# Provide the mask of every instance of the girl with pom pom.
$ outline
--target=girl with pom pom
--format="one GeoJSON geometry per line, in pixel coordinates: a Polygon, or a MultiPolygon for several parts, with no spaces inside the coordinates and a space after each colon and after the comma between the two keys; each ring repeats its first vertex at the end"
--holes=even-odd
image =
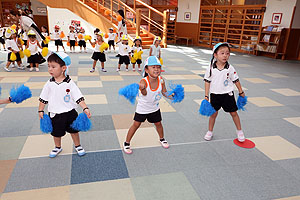
{"type": "Polygon", "coordinates": [[[123,35],[127,35],[127,27],[125,18],[124,13],[124,11],[123,10],[119,10],[117,11],[118,13],[122,18],[118,23],[118,36],[119,40],[121,39],[123,35]]]}
{"type": "Polygon", "coordinates": [[[121,65],[125,63],[126,67],[126,71],[128,72],[128,66],[130,63],[129,54],[130,56],[131,51],[130,46],[128,44],[128,39],[127,35],[123,35],[122,38],[122,40],[117,42],[117,44],[119,48],[119,52],[118,56],[119,58],[118,67],[116,71],[119,72],[121,67],[121,65]]]}
{"type": "Polygon", "coordinates": [[[57,156],[62,150],[61,145],[61,139],[66,133],[66,131],[70,133],[74,143],[75,149],[79,156],[85,155],[85,152],[81,145],[78,131],[71,128],[71,124],[75,121],[78,115],[75,109],[80,105],[83,109],[83,111],[89,119],[92,116],[89,110],[84,101],[84,97],[77,86],[66,73],[67,67],[71,64],[71,60],[69,56],[62,52],[54,53],[49,56],[47,60],[48,62],[48,71],[52,77],[45,85],[41,93],[39,101],[39,109],[38,111],[40,119],[42,119],[44,115],[44,108],[48,103],[48,110],[52,123],[52,130],[51,134],[54,140],[55,148],[50,152],[49,157],[53,158],[57,156]]]}
{"type": "Polygon", "coordinates": [[[68,39],[68,41],[70,45],[70,53],[75,53],[75,48],[77,40],[77,35],[75,31],[75,27],[74,25],[70,25],[69,28],[70,32],[69,32],[67,37],[68,39]]]}
{"type": "Polygon", "coordinates": [[[80,48],[80,52],[82,53],[83,52],[82,48],[83,48],[85,53],[87,53],[86,47],[86,43],[85,39],[84,39],[86,35],[85,32],[85,30],[82,26],[80,29],[80,33],[78,35],[79,42],[78,44],[80,48]]]}
{"type": "Polygon", "coordinates": [[[133,44],[132,49],[133,59],[131,61],[132,63],[133,71],[135,71],[135,65],[138,64],[138,71],[142,71],[141,70],[140,66],[142,62],[141,56],[138,55],[141,55],[143,52],[142,45],[142,41],[140,36],[136,36],[136,37],[134,41],[134,46],[133,44]]]}
{"type": "Polygon", "coordinates": [[[33,31],[29,31],[28,34],[28,38],[29,38],[27,42],[26,49],[28,49],[30,51],[31,55],[32,56],[28,57],[28,61],[26,62],[30,63],[30,67],[29,71],[32,72],[33,70],[34,65],[37,73],[39,70],[39,63],[41,59],[38,51],[38,46],[41,50],[42,49],[41,45],[38,42],[36,38],[36,35],[33,31]]]}
{"type": "Polygon", "coordinates": [[[25,69],[22,64],[22,61],[20,55],[20,48],[22,51],[22,45],[18,43],[17,36],[15,29],[9,28],[8,27],[5,33],[5,37],[8,38],[5,42],[6,42],[6,46],[9,51],[8,56],[8,58],[6,66],[4,66],[4,68],[7,72],[11,72],[11,70],[9,68],[10,64],[15,62],[16,61],[18,65],[18,69],[23,70],[25,69]]]}
{"type": "MultiPolygon", "coordinates": [[[[49,29],[45,26],[42,26],[41,28],[42,34],[46,39],[49,35],[48,30],[49,29]]],[[[47,44],[43,41],[42,40],[41,46],[43,47],[47,47],[48,49],[48,44],[47,44]]]]}
{"type": "Polygon", "coordinates": [[[161,65],[157,57],[153,56],[149,56],[145,61],[145,71],[144,78],[140,81],[139,88],[141,93],[139,97],[134,118],[134,121],[127,134],[126,140],[124,143],[123,150],[127,155],[132,153],[130,146],[130,142],[135,133],[140,126],[142,122],[143,122],[147,119],[149,123],[154,123],[159,136],[159,141],[163,148],[167,149],[169,146],[168,142],[165,140],[164,135],[163,127],[161,122],[162,120],[161,114],[159,106],[159,100],[161,99],[162,95],[170,99],[173,96],[168,94],[166,88],[165,83],[162,77],[160,76],[161,72],[161,65]]]}
{"type": "Polygon", "coordinates": [[[61,37],[65,34],[61,31],[60,32],[60,27],[59,25],[55,25],[54,28],[54,32],[51,33],[51,38],[54,39],[55,43],[55,45],[57,48],[57,53],[59,49],[59,46],[63,46],[62,47],[64,51],[65,52],[66,52],[65,48],[63,44],[62,39],[64,37],[61,37]]]}
{"type": "MultiPolygon", "coordinates": [[[[163,64],[161,56],[161,47],[160,45],[161,41],[161,37],[157,36],[157,38],[156,36],[153,42],[153,45],[150,46],[149,56],[156,56],[160,61],[161,65],[163,65],[163,64]]],[[[164,72],[166,71],[162,70],[160,71],[164,72]]]]}
{"type": "Polygon", "coordinates": [[[94,60],[92,69],[90,71],[91,73],[95,72],[95,70],[96,64],[98,60],[101,62],[101,71],[103,72],[107,72],[104,68],[104,64],[106,61],[106,56],[104,52],[105,49],[102,49],[101,46],[104,45],[105,45],[105,43],[103,39],[103,33],[97,33],[97,40],[95,42],[91,42],[91,40],[89,40],[90,44],[93,46],[95,46],[94,51],[92,57],[93,61],[94,60]]]}
{"type": "Polygon", "coordinates": [[[222,107],[224,111],[230,113],[231,116],[235,124],[237,131],[236,130],[238,141],[243,143],[246,139],[242,130],[239,116],[237,112],[238,108],[235,99],[233,90],[235,84],[238,89],[240,96],[245,97],[245,94],[240,83],[237,73],[232,65],[228,63],[228,61],[230,54],[230,48],[228,43],[219,43],[214,46],[213,51],[213,55],[210,66],[206,71],[204,78],[205,84],[205,100],[210,101],[212,107],[217,111],[209,117],[209,124],[208,131],[204,137],[205,140],[210,141],[213,136],[213,130],[216,118],[218,114],[218,110],[222,107]],[[208,97],[210,92],[210,98],[208,97]]]}

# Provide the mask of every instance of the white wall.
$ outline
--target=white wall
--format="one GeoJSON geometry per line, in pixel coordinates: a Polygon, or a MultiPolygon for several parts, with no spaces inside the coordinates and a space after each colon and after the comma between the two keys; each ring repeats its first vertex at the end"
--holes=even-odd
{"type": "MultiPolygon", "coordinates": [[[[81,26],[82,27],[85,29],[85,33],[92,36],[93,38],[94,32],[93,34],[95,27],[80,17],[76,15],[72,12],[67,9],[53,8],[47,7],[48,13],[49,27],[49,31],[52,32],[54,31],[54,27],[57,23],[61,28],[61,29],[65,34],[66,36],[69,31],[69,25],[71,24],[71,20],[81,21],[81,26]]],[[[105,32],[107,32],[106,29],[105,32]]]]}
{"type": "Polygon", "coordinates": [[[266,26],[271,25],[272,15],[274,13],[283,13],[282,16],[281,24],[274,24],[280,26],[287,28],[290,26],[293,10],[297,0],[267,0],[266,9],[266,13],[265,11],[263,22],[263,26],[266,26]]]}
{"type": "Polygon", "coordinates": [[[200,5],[200,0],[178,0],[178,9],[177,18],[177,22],[190,23],[198,23],[199,19],[200,5]],[[191,20],[188,21],[184,20],[184,13],[186,12],[191,12],[191,20]]]}
{"type": "Polygon", "coordinates": [[[40,2],[36,0],[30,0],[31,4],[31,8],[33,12],[33,15],[36,15],[47,16],[47,12],[43,13],[37,11],[42,8],[43,9],[47,9],[47,6],[40,2]]]}
{"type": "Polygon", "coordinates": [[[294,18],[292,26],[292,28],[300,28],[300,0],[297,0],[295,14],[294,13],[294,18]]]}

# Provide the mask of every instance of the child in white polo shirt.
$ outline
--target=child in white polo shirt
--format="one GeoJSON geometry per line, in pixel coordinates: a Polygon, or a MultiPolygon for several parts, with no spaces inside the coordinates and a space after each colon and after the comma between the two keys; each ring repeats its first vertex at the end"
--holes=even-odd
{"type": "Polygon", "coordinates": [[[70,45],[70,52],[74,52],[73,53],[75,52],[75,47],[77,40],[77,35],[75,31],[75,27],[72,25],[70,25],[69,28],[70,31],[67,37],[68,37],[68,41],[70,45]]]}
{"type": "Polygon", "coordinates": [[[111,51],[111,47],[113,47],[114,52],[115,50],[115,41],[117,34],[113,32],[113,28],[109,28],[108,39],[109,51],[111,51]]]}
{"type": "Polygon", "coordinates": [[[44,109],[46,104],[48,104],[48,111],[52,122],[53,130],[51,134],[54,139],[55,147],[50,153],[49,157],[53,158],[57,156],[62,150],[61,145],[61,137],[65,135],[66,131],[70,133],[72,137],[76,150],[79,156],[85,155],[85,151],[80,144],[80,140],[78,131],[71,128],[71,125],[78,115],[75,109],[80,105],[85,113],[90,119],[91,115],[89,110],[84,101],[84,97],[77,86],[66,73],[67,68],[71,63],[70,57],[64,53],[60,52],[58,53],[54,53],[49,56],[47,60],[48,62],[48,71],[52,77],[45,85],[41,93],[39,101],[40,101],[39,108],[39,117],[43,119],[44,109]]]}
{"type": "Polygon", "coordinates": [[[236,133],[240,142],[244,142],[245,138],[244,134],[242,130],[239,116],[237,112],[238,109],[236,103],[233,90],[235,84],[238,89],[240,96],[245,97],[245,94],[241,86],[238,75],[233,66],[228,63],[228,61],[230,54],[230,48],[228,43],[219,43],[214,46],[213,51],[213,56],[210,67],[206,71],[204,78],[205,84],[205,98],[208,102],[209,98],[209,92],[210,94],[210,102],[212,106],[216,111],[209,119],[209,126],[208,131],[204,137],[204,139],[208,141],[212,139],[213,135],[213,130],[216,118],[218,114],[218,110],[222,107],[225,112],[229,112],[234,122],[237,129],[236,133]]]}
{"type": "Polygon", "coordinates": [[[119,49],[119,56],[118,54],[119,58],[118,67],[116,71],[119,72],[121,66],[124,62],[126,66],[126,70],[128,73],[128,65],[130,64],[130,60],[129,55],[131,53],[131,49],[129,45],[128,44],[128,39],[127,35],[123,35],[122,38],[122,40],[117,42],[119,49]]]}

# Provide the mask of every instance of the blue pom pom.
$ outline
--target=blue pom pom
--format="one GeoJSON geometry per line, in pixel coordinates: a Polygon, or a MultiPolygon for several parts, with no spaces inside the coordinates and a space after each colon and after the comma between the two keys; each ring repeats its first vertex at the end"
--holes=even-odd
{"type": "Polygon", "coordinates": [[[1,94],[2,88],[0,86],[0,96],[1,94]]]}
{"type": "Polygon", "coordinates": [[[122,95],[123,96],[130,101],[130,103],[134,105],[135,103],[135,101],[139,91],[139,84],[135,83],[128,85],[124,87],[119,90],[119,95],[122,95]]]}
{"type": "Polygon", "coordinates": [[[71,125],[71,128],[75,129],[73,130],[83,131],[85,132],[90,130],[92,125],[91,121],[90,120],[85,113],[80,113],[76,119],[71,125]]]}
{"type": "Polygon", "coordinates": [[[244,107],[247,103],[247,96],[244,97],[240,96],[239,96],[237,100],[237,104],[238,110],[242,110],[245,111],[245,108],[244,107]]]}
{"type": "Polygon", "coordinates": [[[204,99],[201,103],[201,105],[199,111],[200,114],[206,116],[210,116],[216,112],[216,111],[207,100],[204,99]]]}
{"type": "Polygon", "coordinates": [[[18,88],[14,87],[10,90],[10,95],[12,102],[14,102],[18,104],[22,102],[27,99],[32,97],[32,94],[29,88],[29,87],[22,85],[18,88]]]}
{"type": "Polygon", "coordinates": [[[168,92],[168,96],[173,94],[174,95],[172,99],[172,103],[177,103],[181,102],[184,98],[185,94],[184,93],[184,87],[180,84],[176,85],[178,84],[170,84],[169,86],[171,90],[171,91],[168,92]]]}
{"type": "Polygon", "coordinates": [[[46,114],[44,114],[42,119],[40,119],[40,130],[44,133],[51,133],[53,130],[52,123],[50,117],[46,114]]]}

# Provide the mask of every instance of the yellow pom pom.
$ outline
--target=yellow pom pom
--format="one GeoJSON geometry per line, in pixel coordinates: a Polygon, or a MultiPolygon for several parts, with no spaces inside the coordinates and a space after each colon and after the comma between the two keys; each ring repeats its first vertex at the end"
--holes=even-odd
{"type": "Polygon", "coordinates": [[[139,51],[138,54],[138,59],[142,59],[142,57],[143,51],[139,51]]]}
{"type": "Polygon", "coordinates": [[[11,27],[12,29],[16,29],[16,25],[14,23],[11,27]]]}
{"type": "Polygon", "coordinates": [[[100,47],[99,49],[102,54],[104,51],[105,50],[110,46],[106,43],[104,42],[103,42],[100,47]]]}
{"type": "Polygon", "coordinates": [[[10,60],[13,61],[14,61],[18,58],[16,58],[16,55],[13,51],[10,56],[10,60]]]}
{"type": "Polygon", "coordinates": [[[22,50],[20,50],[19,53],[20,57],[23,58],[24,58],[24,54],[22,50]]]}
{"type": "Polygon", "coordinates": [[[163,65],[163,59],[162,58],[158,59],[160,60],[161,65],[163,65]]]}
{"type": "Polygon", "coordinates": [[[28,57],[32,56],[31,55],[31,53],[29,49],[25,49],[24,51],[24,55],[28,57]]]}
{"type": "Polygon", "coordinates": [[[45,47],[43,48],[41,53],[43,57],[46,57],[48,54],[48,49],[49,48],[45,47]]]}
{"type": "Polygon", "coordinates": [[[85,41],[90,40],[92,39],[90,35],[85,35],[84,38],[85,41]]]}
{"type": "Polygon", "coordinates": [[[134,56],[131,57],[131,62],[134,63],[136,63],[136,58],[135,60],[134,56]]]}
{"type": "Polygon", "coordinates": [[[20,38],[18,38],[19,45],[20,44],[23,46],[24,45],[24,41],[20,38]]]}
{"type": "Polygon", "coordinates": [[[50,39],[49,38],[45,38],[44,42],[43,40],[44,44],[48,44],[50,41],[50,39]]]}
{"type": "Polygon", "coordinates": [[[7,29],[7,33],[11,33],[11,29],[7,29]]]}
{"type": "Polygon", "coordinates": [[[136,61],[138,58],[138,54],[135,50],[133,57],[136,61]]]}

